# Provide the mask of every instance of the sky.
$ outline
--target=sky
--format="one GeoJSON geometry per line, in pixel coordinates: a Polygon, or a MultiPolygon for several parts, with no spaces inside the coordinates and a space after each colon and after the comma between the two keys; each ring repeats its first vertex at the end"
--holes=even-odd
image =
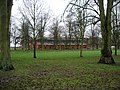
{"type": "MultiPolygon", "coordinates": [[[[66,7],[71,0],[43,0],[45,4],[46,6],[47,4],[48,9],[50,9],[51,10],[53,15],[57,16],[63,14],[64,11],[66,7]]],[[[19,15],[18,6],[20,6],[22,2],[21,1],[23,0],[13,0],[12,14],[12,16],[18,16],[19,15]]],[[[104,0],[105,6],[106,7],[107,0],[104,0]]]]}
{"type": "MultiPolygon", "coordinates": [[[[44,0],[44,1],[48,8],[49,9],[53,12],[51,13],[54,14],[56,16],[63,14],[64,11],[70,0],[44,0]]],[[[13,0],[12,14],[14,16],[15,16],[19,15],[18,6],[22,5],[21,4],[21,1],[23,0],[13,0]]]]}
{"type": "Polygon", "coordinates": [[[55,15],[59,15],[63,13],[65,8],[66,8],[66,7],[68,3],[68,2],[64,0],[46,0],[51,9],[55,15]]]}

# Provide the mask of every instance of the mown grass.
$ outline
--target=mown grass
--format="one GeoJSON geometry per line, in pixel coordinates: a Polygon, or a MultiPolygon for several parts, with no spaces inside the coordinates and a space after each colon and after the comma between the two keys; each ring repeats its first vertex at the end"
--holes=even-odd
{"type": "Polygon", "coordinates": [[[97,63],[100,57],[100,51],[95,50],[97,51],[84,51],[83,54],[84,57],[79,58],[79,51],[37,51],[37,59],[33,59],[33,52],[31,51],[25,51],[27,52],[19,51],[12,51],[11,55],[12,57],[12,62],[15,68],[15,70],[7,72],[4,72],[0,71],[0,90],[120,90],[120,50],[118,53],[119,55],[114,57],[116,64],[117,65],[113,65],[97,64],[97,63]]]}

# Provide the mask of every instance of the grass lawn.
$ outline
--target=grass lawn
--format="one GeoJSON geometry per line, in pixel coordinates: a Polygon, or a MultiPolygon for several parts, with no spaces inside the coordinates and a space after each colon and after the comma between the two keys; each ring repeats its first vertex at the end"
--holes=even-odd
{"type": "Polygon", "coordinates": [[[79,51],[37,51],[37,59],[33,59],[33,52],[29,51],[30,52],[16,51],[12,51],[11,55],[12,59],[12,62],[15,68],[15,70],[6,72],[0,71],[0,90],[120,90],[120,51],[118,52],[119,56],[114,56],[115,62],[117,63],[116,65],[112,65],[98,64],[97,63],[100,57],[100,51],[84,51],[83,54],[84,57],[79,58],[79,51]]]}

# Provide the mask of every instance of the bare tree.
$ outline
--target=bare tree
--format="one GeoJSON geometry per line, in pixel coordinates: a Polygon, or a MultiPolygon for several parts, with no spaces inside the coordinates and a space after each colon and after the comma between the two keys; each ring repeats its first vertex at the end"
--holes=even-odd
{"type": "Polygon", "coordinates": [[[66,34],[65,33],[66,37],[65,35],[66,39],[66,44],[69,44],[70,48],[69,46],[69,49],[72,49],[72,45],[71,47],[72,44],[72,42],[74,39],[77,43],[78,45],[78,40],[79,34],[78,36],[79,32],[76,31],[79,31],[77,27],[78,27],[76,23],[78,22],[75,20],[75,13],[71,10],[69,10],[69,12],[64,21],[64,22],[66,26],[66,32],[65,30],[66,34]]]}
{"type": "Polygon", "coordinates": [[[40,20],[42,14],[44,9],[43,6],[42,0],[23,0],[23,2],[24,6],[20,8],[19,7],[20,12],[29,24],[32,31],[33,43],[33,47],[34,51],[33,49],[34,54],[33,57],[36,58],[36,39],[38,30],[37,30],[39,26],[41,21],[40,20]]]}
{"type": "Polygon", "coordinates": [[[44,35],[47,25],[48,22],[50,18],[49,13],[50,12],[46,13],[43,13],[40,18],[39,26],[37,30],[38,30],[37,37],[39,40],[41,44],[42,48],[43,51],[44,49],[44,45],[43,47],[44,43],[44,35]]]}
{"type": "Polygon", "coordinates": [[[61,32],[60,25],[59,27],[60,21],[56,18],[54,18],[52,25],[51,25],[49,30],[51,39],[53,39],[54,42],[53,42],[55,46],[55,49],[57,49],[57,46],[60,40],[60,36],[61,32]]]}
{"type": "MultiPolygon", "coordinates": [[[[80,31],[78,21],[78,17],[77,20],[72,23],[73,25],[72,24],[73,31],[73,35],[76,42],[76,46],[77,44],[79,47],[80,41],[80,31]]],[[[78,46],[77,48],[79,48],[78,46]]]]}
{"type": "Polygon", "coordinates": [[[92,22],[91,27],[87,33],[87,37],[89,37],[89,39],[90,43],[89,43],[91,48],[94,50],[96,48],[97,50],[100,46],[101,42],[100,38],[101,39],[100,35],[101,33],[100,28],[100,24],[99,23],[95,25],[93,23],[93,19],[90,21],[92,22]]]}
{"type": "MultiPolygon", "coordinates": [[[[80,57],[84,56],[83,55],[82,50],[83,52],[83,47],[84,39],[85,29],[87,25],[87,19],[85,18],[87,14],[87,10],[85,9],[82,10],[78,8],[77,13],[79,14],[77,16],[79,24],[80,36],[80,57]]],[[[81,2],[78,2],[80,7],[81,3],[81,2]]],[[[83,4],[85,3],[84,1],[83,4]]],[[[86,7],[86,6],[85,5],[85,7],[86,7]]]]}
{"type": "Polygon", "coordinates": [[[120,35],[120,27],[119,29],[120,25],[119,27],[120,23],[119,14],[120,16],[119,12],[120,14],[119,10],[119,6],[117,4],[113,9],[112,20],[112,25],[113,23],[112,27],[113,25],[112,32],[112,40],[113,44],[111,44],[115,46],[115,55],[117,55],[117,50],[119,45],[120,35]]]}
{"type": "Polygon", "coordinates": [[[112,28],[111,23],[111,16],[112,8],[116,6],[116,5],[120,3],[120,1],[118,0],[107,0],[107,7],[105,11],[104,5],[104,1],[106,0],[96,0],[92,1],[94,0],[90,1],[92,0],[87,0],[85,4],[81,6],[77,5],[76,2],[79,0],[75,0],[75,3],[74,3],[71,2],[70,4],[77,6],[80,8],[87,9],[91,11],[93,11],[97,14],[93,15],[90,16],[95,18],[99,19],[95,21],[94,24],[95,24],[99,21],[101,22],[101,26],[102,42],[102,47],[101,54],[102,56],[100,58],[99,63],[108,64],[114,64],[115,62],[112,55],[111,50],[111,32],[112,28]],[[96,9],[94,8],[95,4],[98,8],[96,9]],[[113,4],[114,1],[118,2],[115,4],[113,4]],[[87,5],[90,7],[85,7],[83,6],[87,5]],[[91,4],[92,2],[92,6],[91,4]]]}
{"type": "MultiPolygon", "coordinates": [[[[70,42],[72,40],[72,29],[73,31],[72,22],[73,22],[72,19],[72,15],[70,14],[65,18],[67,18],[66,22],[68,22],[66,24],[68,28],[68,36],[69,40],[70,42]]],[[[68,45],[71,45],[71,42],[68,43],[70,44],[68,45]]]]}
{"type": "Polygon", "coordinates": [[[15,22],[11,21],[11,32],[10,30],[11,34],[10,37],[11,35],[11,43],[15,44],[14,45],[14,50],[16,50],[17,43],[18,44],[20,44],[21,34],[21,33],[18,26],[17,26],[15,22]]]}
{"type": "Polygon", "coordinates": [[[30,49],[29,44],[30,37],[29,32],[29,24],[26,22],[24,20],[21,26],[21,39],[22,49],[25,50],[29,50],[30,49]]]}
{"type": "MultiPolygon", "coordinates": [[[[80,41],[79,46],[80,44],[80,57],[84,56],[82,54],[83,49],[84,35],[86,29],[85,29],[87,25],[87,17],[86,19],[87,15],[87,9],[83,9],[88,7],[87,6],[86,4],[84,7],[85,8],[80,8],[80,6],[83,6],[86,2],[86,0],[83,1],[79,0],[75,0],[75,2],[73,3],[69,3],[73,5],[70,9],[70,11],[73,13],[71,14],[75,16],[73,18],[77,17],[76,18],[76,25],[74,24],[72,27],[74,27],[74,34],[76,38],[77,41],[80,41]]],[[[75,24],[75,20],[74,22],[75,24]]]]}

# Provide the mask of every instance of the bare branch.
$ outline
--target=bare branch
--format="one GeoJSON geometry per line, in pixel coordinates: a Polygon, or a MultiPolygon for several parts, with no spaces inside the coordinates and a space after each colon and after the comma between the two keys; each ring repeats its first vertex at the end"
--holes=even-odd
{"type": "Polygon", "coordinates": [[[25,20],[29,23],[33,30],[33,25],[32,24],[26,15],[24,15],[24,14],[19,7],[20,14],[21,13],[25,20]]]}
{"type": "Polygon", "coordinates": [[[115,5],[112,6],[112,8],[113,8],[119,4],[120,2],[119,0],[115,5]]]}
{"type": "MultiPolygon", "coordinates": [[[[70,2],[66,7],[63,14],[63,17],[65,13],[68,8],[69,7],[71,2],[73,2],[73,0],[70,1],[70,2]]],[[[74,2],[76,3],[77,1],[77,0],[74,2]]],[[[71,8],[72,10],[73,5],[71,8]]]]}
{"type": "Polygon", "coordinates": [[[82,6],[86,6],[88,4],[90,0],[89,0],[82,6]]]}
{"type": "Polygon", "coordinates": [[[97,6],[99,6],[98,2],[95,0],[94,1],[97,6]]]}
{"type": "Polygon", "coordinates": [[[77,5],[78,4],[70,3],[71,4],[76,6],[80,8],[87,9],[95,12],[99,15],[100,15],[97,10],[96,10],[91,6],[93,8],[89,8],[77,5]]]}
{"type": "Polygon", "coordinates": [[[90,15],[83,18],[84,19],[90,17],[95,18],[99,20],[100,18],[95,15],[90,15]]]}
{"type": "Polygon", "coordinates": [[[92,8],[92,10],[98,14],[100,16],[99,12],[93,8],[94,7],[89,4],[88,5],[92,8]]]}

